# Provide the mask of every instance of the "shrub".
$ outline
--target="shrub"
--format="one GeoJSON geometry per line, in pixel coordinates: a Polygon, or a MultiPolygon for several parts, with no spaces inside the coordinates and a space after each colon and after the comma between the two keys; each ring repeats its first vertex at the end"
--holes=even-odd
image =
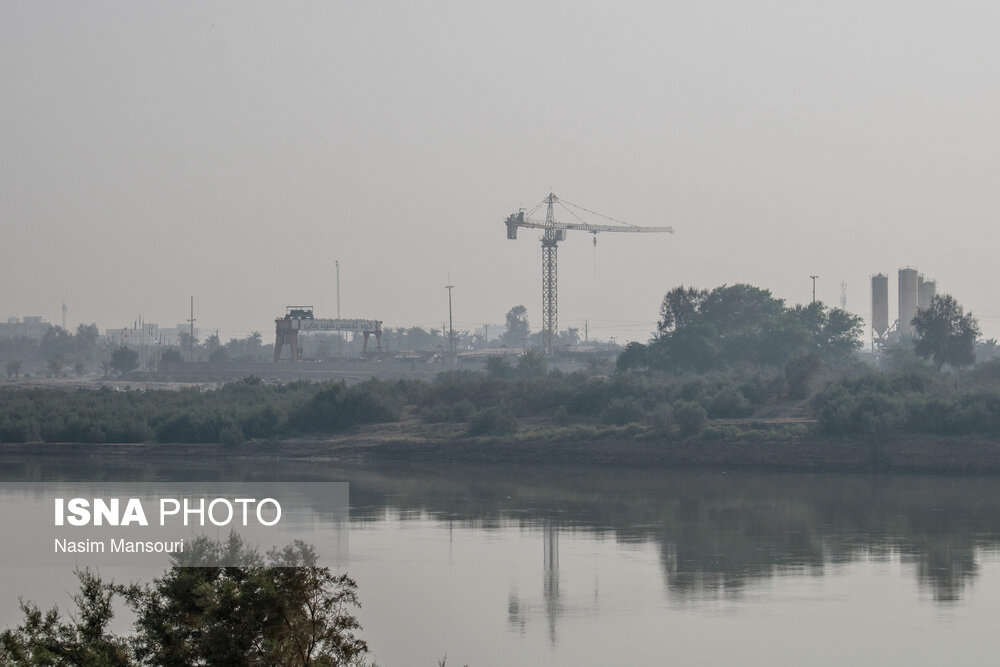
{"type": "Polygon", "coordinates": [[[106,426],[104,442],[111,443],[132,443],[152,441],[157,437],[152,428],[144,421],[136,419],[106,426]]]}
{"type": "Polygon", "coordinates": [[[244,442],[244,434],[239,425],[233,424],[228,424],[220,430],[218,438],[220,443],[228,447],[234,447],[244,442]]]}
{"type": "Polygon", "coordinates": [[[669,403],[664,403],[652,411],[648,418],[648,422],[651,428],[656,432],[661,434],[669,432],[674,425],[675,421],[673,410],[669,403]]]}
{"type": "Polygon", "coordinates": [[[732,418],[749,416],[753,411],[753,407],[750,402],[740,393],[730,387],[726,387],[714,395],[708,402],[707,411],[708,416],[712,418],[732,418]]]}
{"type": "Polygon", "coordinates": [[[642,420],[645,415],[642,405],[636,398],[630,396],[623,398],[618,398],[612,399],[601,415],[601,419],[604,423],[616,425],[623,425],[642,420]]]}
{"type": "Polygon", "coordinates": [[[476,410],[475,406],[470,400],[463,400],[451,406],[450,411],[450,420],[454,422],[463,422],[472,417],[476,410]]]}
{"type": "Polygon", "coordinates": [[[590,425],[582,425],[578,424],[570,427],[566,430],[565,439],[578,441],[593,440],[599,437],[600,433],[596,426],[590,425]]]}
{"type": "Polygon", "coordinates": [[[508,379],[514,376],[514,369],[508,360],[502,357],[489,357],[486,362],[486,370],[488,377],[496,379],[508,379]]]}
{"type": "Polygon", "coordinates": [[[440,423],[450,421],[450,410],[448,405],[432,405],[422,409],[420,412],[421,417],[425,423],[440,423]]]}
{"type": "Polygon", "coordinates": [[[307,431],[342,430],[363,424],[378,423],[398,420],[403,408],[403,393],[395,386],[375,379],[349,387],[339,384],[335,384],[325,387],[314,395],[310,401],[289,420],[294,427],[307,431]]]}
{"type": "Polygon", "coordinates": [[[556,423],[563,426],[568,425],[571,421],[569,413],[564,405],[558,408],[555,413],[553,418],[556,423]]]}
{"type": "Polygon", "coordinates": [[[741,383],[739,387],[739,393],[743,395],[753,406],[758,406],[764,403],[766,396],[766,389],[760,375],[755,375],[754,377],[741,383]]]}
{"type": "Polygon", "coordinates": [[[789,359],[784,370],[790,397],[801,399],[809,396],[809,380],[821,366],[819,355],[814,352],[809,352],[789,359]]]}
{"type": "Polygon", "coordinates": [[[600,377],[594,377],[573,387],[565,405],[569,412],[576,415],[595,415],[600,413],[607,404],[611,391],[611,387],[606,378],[600,377]]]}
{"type": "Polygon", "coordinates": [[[681,401],[674,408],[674,417],[679,427],[681,435],[686,437],[697,435],[705,427],[707,420],[707,412],[699,404],[692,401],[681,401]]]}
{"type": "Polygon", "coordinates": [[[700,378],[696,378],[685,383],[681,388],[679,394],[680,398],[687,402],[700,401],[706,390],[706,382],[700,378]]]}
{"type": "Polygon", "coordinates": [[[492,406],[476,413],[471,419],[467,433],[471,436],[488,435],[499,436],[510,435],[516,432],[518,425],[517,420],[509,410],[496,406],[492,406]]]}
{"type": "Polygon", "coordinates": [[[420,414],[426,423],[459,422],[467,421],[475,412],[475,406],[470,400],[463,400],[453,404],[432,404],[422,409],[420,414]]]}
{"type": "Polygon", "coordinates": [[[740,438],[741,432],[737,427],[729,425],[715,425],[705,427],[700,433],[700,438],[707,441],[718,440],[735,440],[740,438]]]}
{"type": "Polygon", "coordinates": [[[633,438],[645,434],[647,431],[646,427],[641,423],[637,422],[630,422],[623,426],[620,432],[621,437],[633,438]]]}

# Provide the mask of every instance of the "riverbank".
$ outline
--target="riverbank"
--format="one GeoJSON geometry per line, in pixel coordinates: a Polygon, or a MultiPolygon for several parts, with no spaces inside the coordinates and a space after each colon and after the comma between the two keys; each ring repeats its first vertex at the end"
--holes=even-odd
{"type": "Polygon", "coordinates": [[[609,438],[590,440],[468,439],[445,441],[388,438],[381,434],[361,434],[331,438],[248,442],[235,447],[212,444],[171,444],[151,443],[121,444],[29,443],[0,445],[0,459],[59,457],[62,461],[100,458],[169,459],[254,459],[263,461],[277,459],[329,461],[338,463],[471,464],[591,465],[605,467],[709,467],[727,469],[764,469],[798,471],[893,472],[951,474],[1000,474],[1000,441],[973,437],[912,437],[882,440],[814,439],[750,442],[609,438]]]}

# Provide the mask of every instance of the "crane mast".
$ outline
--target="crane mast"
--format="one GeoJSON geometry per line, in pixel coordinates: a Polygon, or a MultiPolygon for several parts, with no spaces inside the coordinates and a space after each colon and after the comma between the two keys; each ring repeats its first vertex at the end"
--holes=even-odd
{"type": "Polygon", "coordinates": [[[558,319],[557,296],[557,244],[560,239],[560,234],[565,239],[565,231],[555,229],[554,206],[555,196],[551,191],[546,199],[547,205],[545,222],[546,226],[541,240],[542,251],[542,325],[545,337],[545,355],[553,352],[558,319]]]}
{"type": "Polygon", "coordinates": [[[673,233],[672,227],[642,227],[621,222],[559,199],[551,191],[542,203],[546,204],[546,212],[544,221],[535,220],[526,216],[524,209],[508,216],[505,222],[507,229],[507,238],[512,240],[517,238],[517,231],[520,227],[544,230],[541,238],[542,254],[542,320],[545,354],[553,354],[558,328],[558,289],[557,248],[559,242],[565,240],[567,230],[585,231],[595,235],[601,232],[664,233],[673,233]],[[582,211],[604,218],[618,224],[594,224],[586,222],[570,209],[570,213],[581,221],[576,223],[566,223],[555,220],[555,204],[572,206],[582,211]]]}

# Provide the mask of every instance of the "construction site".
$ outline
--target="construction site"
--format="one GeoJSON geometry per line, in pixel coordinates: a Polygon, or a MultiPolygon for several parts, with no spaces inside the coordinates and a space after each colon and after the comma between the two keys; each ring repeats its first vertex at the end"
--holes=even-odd
{"type": "MultiPolygon", "coordinates": [[[[600,214],[562,199],[551,192],[531,209],[522,208],[505,218],[506,239],[517,240],[519,229],[541,230],[541,331],[512,344],[500,344],[500,338],[490,338],[488,328],[472,337],[456,332],[451,317],[449,284],[449,323],[429,333],[432,340],[420,349],[399,348],[398,335],[376,317],[344,318],[339,317],[339,265],[338,261],[337,318],[322,317],[312,305],[290,305],[274,321],[274,347],[269,361],[262,360],[222,363],[178,363],[160,368],[160,374],[182,381],[205,378],[222,381],[250,375],[277,378],[298,377],[315,379],[385,377],[431,377],[446,366],[481,367],[491,358],[507,358],[513,361],[529,348],[543,353],[549,366],[571,371],[585,364],[603,363],[613,359],[621,348],[613,341],[591,341],[585,332],[583,340],[560,343],[558,300],[558,244],[566,239],[568,231],[592,234],[595,247],[599,233],[674,233],[670,226],[638,226],[600,214]],[[557,210],[573,219],[568,221],[557,218],[557,210]],[[544,218],[531,217],[539,210],[544,210],[544,218]]],[[[187,361],[195,361],[193,352],[187,361]]]]}

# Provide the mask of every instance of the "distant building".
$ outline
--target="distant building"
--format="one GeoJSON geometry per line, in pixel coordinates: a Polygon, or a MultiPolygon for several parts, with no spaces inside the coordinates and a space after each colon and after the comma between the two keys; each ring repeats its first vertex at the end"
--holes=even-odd
{"type": "Polygon", "coordinates": [[[124,346],[132,349],[139,353],[140,370],[149,370],[155,368],[157,362],[165,349],[179,346],[179,332],[189,333],[190,329],[185,326],[178,325],[176,329],[161,329],[158,324],[137,320],[133,325],[114,329],[107,329],[103,332],[104,350],[112,350],[117,347],[124,346]]]}
{"type": "MultiPolygon", "coordinates": [[[[116,345],[123,345],[137,349],[142,346],[176,347],[180,345],[182,336],[190,335],[191,330],[188,325],[180,324],[173,328],[161,328],[157,323],[137,322],[123,328],[105,329],[103,335],[106,342],[116,345]]],[[[199,334],[199,328],[194,328],[194,335],[197,340],[199,334]]]]}
{"type": "MultiPolygon", "coordinates": [[[[172,328],[159,328],[159,334],[161,343],[165,346],[172,347],[180,346],[182,338],[182,336],[187,336],[191,334],[191,329],[189,325],[181,323],[172,328]]],[[[194,328],[194,336],[197,341],[199,338],[199,327],[194,328]]]]}
{"type": "Polygon", "coordinates": [[[7,323],[0,323],[0,338],[10,339],[11,338],[27,338],[36,340],[40,340],[51,325],[40,316],[27,316],[20,319],[16,317],[8,318],[7,323]]]}

